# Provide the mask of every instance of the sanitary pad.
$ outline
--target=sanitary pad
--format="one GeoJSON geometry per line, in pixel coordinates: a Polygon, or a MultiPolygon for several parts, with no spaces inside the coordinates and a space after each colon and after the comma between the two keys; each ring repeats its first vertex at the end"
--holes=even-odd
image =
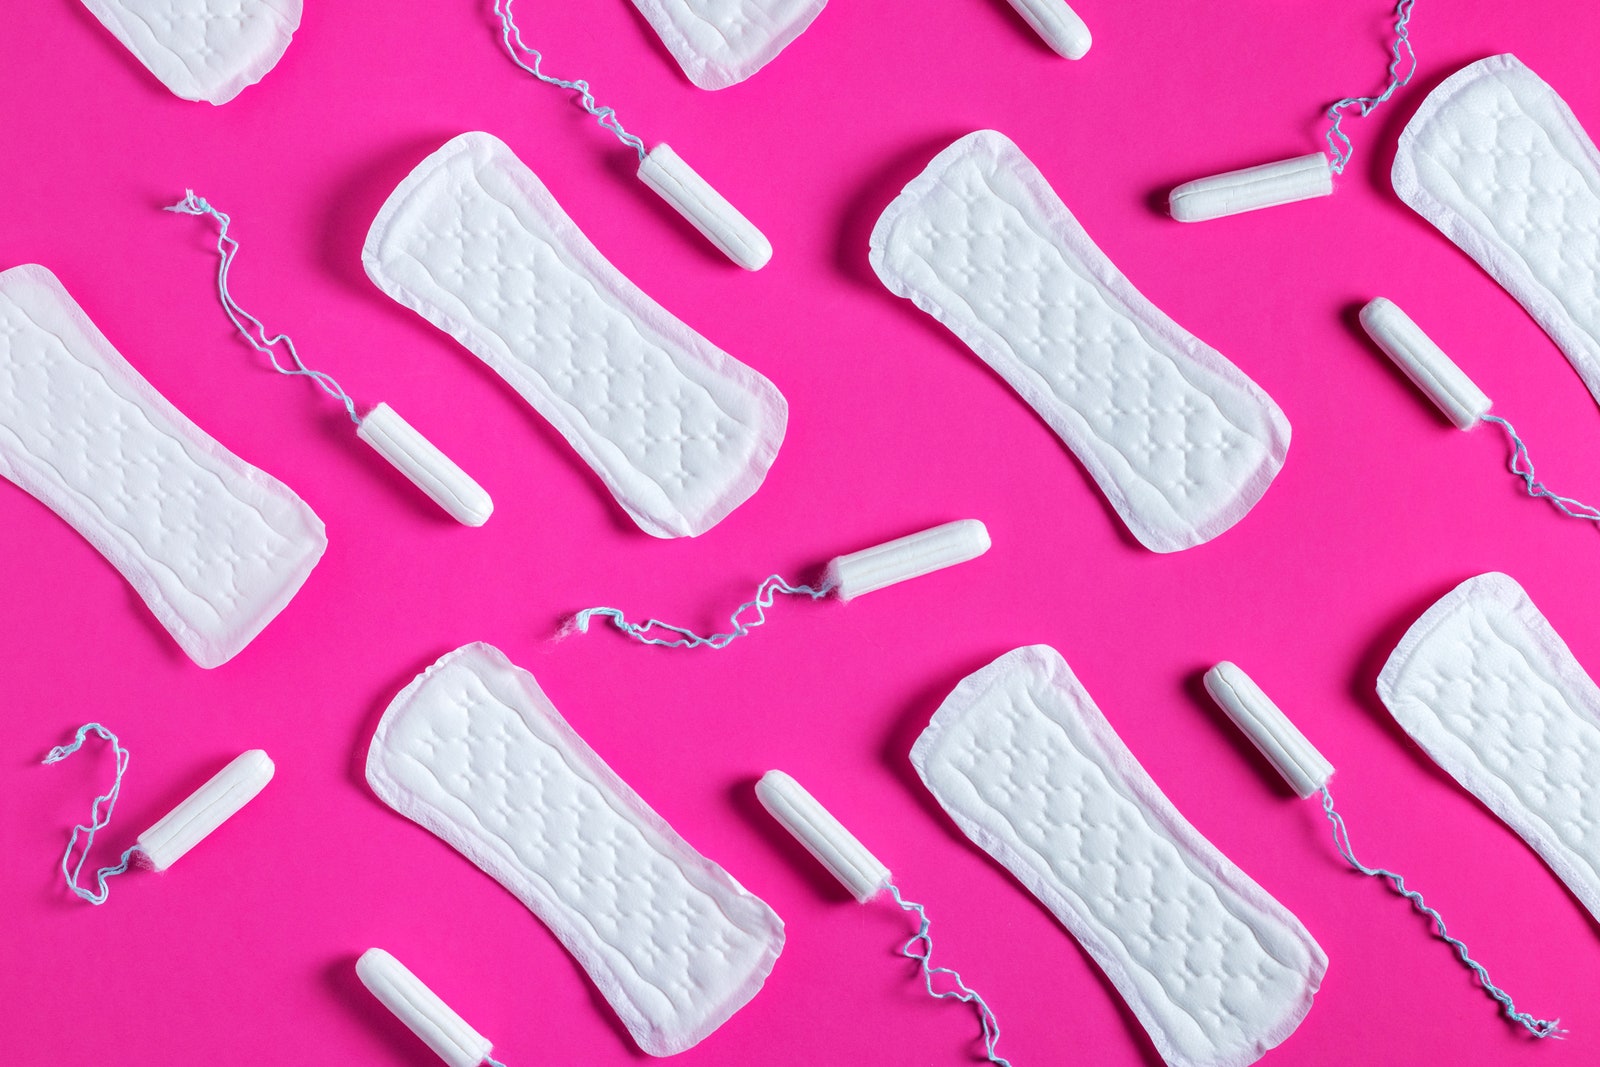
{"type": "Polygon", "coordinates": [[[1041,645],[1015,649],[963,680],[943,703],[912,749],[911,759],[926,785],[965,833],[1015,875],[1081,941],[1132,1008],[1162,1056],[1174,1067],[1240,1067],[1253,1062],[1292,1033],[1309,1009],[1326,967],[1326,956],[1299,921],[1203,838],[1168,801],[1127,750],[1057,651],[1041,645]]]}
{"type": "Polygon", "coordinates": [[[0,273],[0,473],[34,495],[79,531],[122,573],[190,657],[202,667],[216,667],[238,653],[293,597],[327,546],[323,523],[288,487],[235,457],[169,403],[122,358],[48,269],[28,264],[0,273]]]}
{"type": "Polygon", "coordinates": [[[682,1052],[712,1033],[759,990],[784,944],[783,924],[770,908],[685,842],[573,732],[530,676],[489,645],[467,645],[441,658],[401,692],[385,712],[368,751],[367,780],[383,801],[444,839],[512,892],[538,916],[581,963],[644,1051],[657,1056],[682,1052]]]}
{"type": "Polygon", "coordinates": [[[82,0],[87,8],[171,91],[179,97],[222,105],[269,73],[284,53],[302,17],[302,0],[82,0]]]}
{"type": "Polygon", "coordinates": [[[827,0],[634,0],[635,6],[646,17],[692,83],[703,89],[718,90],[745,80],[770,61],[812,23],[824,7],[827,0]]]}
{"type": "Polygon", "coordinates": [[[942,151],[884,212],[871,235],[871,264],[892,293],[909,299],[951,329],[1018,392],[1075,453],[1141,544],[1160,553],[1184,549],[1213,538],[1242,518],[1266,490],[1285,460],[1290,436],[1288,421],[1270,397],[1216,351],[1182,329],[1138,292],[1095,245],[1031,162],[1003,134],[980,130],[942,151]]]}
{"type": "Polygon", "coordinates": [[[561,432],[643,530],[659,537],[694,536],[712,527],[759,487],[781,444],[787,421],[787,402],[769,380],[717,348],[649,298],[599,254],[531,171],[491,134],[461,134],[421,163],[391,195],[371,227],[362,255],[368,275],[383,291],[446,331],[500,374],[561,432]]]}
{"type": "Polygon", "coordinates": [[[1393,716],[1430,756],[1528,842],[1593,914],[1600,919],[1600,789],[1594,786],[1593,769],[1600,761],[1600,692],[1520,586],[1506,574],[1490,573],[1467,580],[1428,609],[1405,634],[1378,677],[1378,693],[1393,716]]]}
{"type": "Polygon", "coordinates": [[[1482,59],[1451,76],[1430,94],[1402,133],[1391,175],[1396,194],[1463,249],[1516,298],[1560,346],[1593,395],[1600,401],[1600,204],[1600,154],[1569,108],[1546,83],[1510,54],[1482,59]]]}

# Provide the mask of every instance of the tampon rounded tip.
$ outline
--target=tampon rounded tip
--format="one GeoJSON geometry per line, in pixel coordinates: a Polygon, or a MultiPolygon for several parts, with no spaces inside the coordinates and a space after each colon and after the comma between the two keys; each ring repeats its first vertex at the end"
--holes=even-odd
{"type": "Polygon", "coordinates": [[[660,143],[650,150],[640,164],[637,173],[640,179],[659,195],[736,264],[747,270],[759,270],[771,260],[773,249],[766,236],[695,171],[667,143],[660,143]]]}
{"type": "Polygon", "coordinates": [[[1370,338],[1457,428],[1465,430],[1476,424],[1492,407],[1491,399],[1397,305],[1384,297],[1377,297],[1364,306],[1359,313],[1359,321],[1370,338]]]}
{"type": "Polygon", "coordinates": [[[1334,768],[1309,742],[1249,676],[1231,662],[1222,661],[1206,672],[1203,681],[1208,694],[1267,759],[1299,796],[1305,799],[1320,790],[1332,776],[1334,768]]]}
{"type": "Polygon", "coordinates": [[[493,501],[481,486],[422,434],[385,403],[378,403],[361,421],[357,429],[358,436],[376,451],[457,521],[472,527],[482,526],[493,513],[493,501]]]}
{"type": "Polygon", "coordinates": [[[767,811],[860,902],[865,903],[889,886],[892,877],[889,869],[880,862],[792,777],[779,770],[769,770],[756,784],[756,794],[767,811]]]}
{"type": "Polygon", "coordinates": [[[356,962],[356,972],[365,987],[409,1029],[451,1067],[478,1067],[492,1052],[492,1043],[479,1034],[391,954],[375,946],[363,953],[356,962]]]}
{"type": "Polygon", "coordinates": [[[842,601],[976,558],[989,550],[991,541],[985,525],[979,520],[967,519],[952,522],[831,560],[827,566],[826,580],[842,601]]]}
{"type": "Polygon", "coordinates": [[[1089,51],[1092,41],[1088,27],[1064,0],[1009,0],[1016,11],[1053,51],[1070,60],[1080,59],[1089,51]]]}
{"type": "Polygon", "coordinates": [[[260,793],[273,776],[276,767],[263,750],[250,750],[237,757],[164,817],[137,838],[138,845],[152,869],[164,871],[260,793]]]}
{"type": "Polygon", "coordinates": [[[1169,195],[1169,214],[1179,222],[1204,221],[1259,209],[1330,195],[1333,190],[1331,165],[1323,153],[1317,152],[1281,161],[1223,173],[1195,180],[1176,187],[1169,195]]]}

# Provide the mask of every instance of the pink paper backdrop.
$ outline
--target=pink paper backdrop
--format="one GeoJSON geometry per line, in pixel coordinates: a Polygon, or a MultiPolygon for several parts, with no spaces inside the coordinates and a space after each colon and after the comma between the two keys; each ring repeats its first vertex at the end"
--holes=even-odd
{"type": "Polygon", "coordinates": [[[1179,226],[1161,210],[1166,189],[1189,177],[1315,150],[1330,98],[1378,88],[1389,11],[1379,2],[1077,3],[1096,44],[1078,64],[1049,54],[1002,0],[838,0],[766,71],[719,94],[693,89],[627,0],[526,4],[522,19],[557,73],[586,77],[646,141],[668,140],[767,232],[778,252],[755,276],[727,264],[633,180],[630,156],[557,92],[535,84],[499,54],[487,0],[313,0],[280,67],[223,109],[176,100],[74,0],[8,4],[0,88],[0,265],[46,263],[153,385],[232,450],[290,483],[327,522],[331,548],[298,597],[238,659],[211,673],[192,666],[110,566],[39,503],[0,484],[0,852],[0,1001],[7,1063],[436,1063],[356,983],[353,958],[374,943],[402,958],[488,1037],[507,1064],[622,1064],[642,1059],[581,971],[522,905],[445,845],[374,800],[360,773],[370,732],[393,693],[445,650],[482,638],[532,670],[574,726],[670,823],[784,916],[789,942],[764,990],[683,1064],[970,1063],[977,1047],[969,1010],[928,1000],[895,948],[910,928],[891,906],[856,906],[780,833],[753,801],[752,780],[773,765],[799,776],[932,909],[940,962],[956,966],[999,1012],[1013,1063],[1158,1064],[1137,1022],[1071,936],[944,817],[910,771],[908,746],[956,680],[1019,643],[1060,648],[1137,757],[1196,827],[1303,920],[1332,961],[1314,1010],[1270,1063],[1590,1063],[1600,1053],[1600,953],[1595,923],[1527,847],[1404,738],[1373,695],[1374,676],[1406,625],[1455,582],[1493,568],[1514,574],[1588,667],[1600,670],[1597,533],[1518,496],[1496,435],[1451,430],[1358,333],[1353,310],[1378,293],[1405,306],[1519,424],[1552,485],[1600,498],[1597,408],[1556,348],[1507,295],[1393,196],[1386,177],[1397,133],[1428,90],[1467,61],[1510,49],[1557,88],[1593,130],[1600,121],[1588,4],[1419,3],[1419,75],[1383,112],[1351,127],[1357,157],[1332,198],[1210,224],[1179,226]],[[875,280],[866,237],[880,210],[937,150],[983,126],[1012,136],[1137,287],[1272,393],[1295,427],[1287,466],[1253,514],[1214,543],[1168,557],[1138,548],[1057,438],[959,342],[875,280]],[[428,151],[469,128],[510,143],[611,261],[669,309],[780,385],[793,410],[787,439],[762,491],[703,538],[662,543],[638,532],[556,434],[467,352],[373,288],[358,263],[363,233],[386,194],[428,151]],[[996,546],[982,561],[848,604],[781,603],[766,632],[721,654],[661,653],[605,633],[548,645],[561,614],[597,602],[711,627],[770,571],[805,578],[831,555],[966,515],[986,521],[996,546]],[[210,225],[158,211],[188,185],[237,217],[236,295],[367,404],[385,399],[423,428],[495,496],[492,522],[472,531],[447,520],[356,441],[340,410],[306,384],[273,377],[235,337],[215,303],[210,225]],[[1221,657],[1243,664],[1339,768],[1338,794],[1362,857],[1403,870],[1528,1012],[1563,1018],[1572,1039],[1539,1046],[1509,1024],[1403,902],[1340,864],[1316,803],[1296,801],[1202,695],[1198,674],[1221,657]],[[134,757],[101,863],[241,749],[265,747],[279,772],[260,800],[167,874],[123,877],[102,909],[68,898],[53,864],[111,768],[103,748],[46,769],[37,760],[88,719],[119,730],[134,757]]]}

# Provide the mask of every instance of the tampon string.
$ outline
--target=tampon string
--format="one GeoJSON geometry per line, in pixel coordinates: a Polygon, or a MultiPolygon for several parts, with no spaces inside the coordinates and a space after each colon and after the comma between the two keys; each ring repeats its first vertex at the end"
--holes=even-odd
{"type": "Polygon", "coordinates": [[[647,154],[643,140],[624,129],[612,107],[598,105],[589,85],[585,79],[567,80],[545,74],[542,69],[543,55],[539,50],[525,43],[513,15],[513,0],[496,0],[494,11],[501,23],[502,42],[508,55],[516,65],[543,83],[577,93],[579,102],[585,111],[596,118],[598,124],[616,136],[618,140],[635,151],[642,164],[647,154]]]}
{"type": "Polygon", "coordinates": [[[688,648],[703,647],[719,650],[766,622],[766,611],[772,607],[778,594],[808,597],[815,601],[827,596],[833,587],[825,583],[816,587],[808,585],[792,585],[779,575],[774,574],[765,579],[758,588],[756,597],[744,603],[730,615],[731,631],[703,636],[689,629],[652,618],[641,624],[627,621],[622,610],[609,607],[597,607],[581,610],[573,617],[570,628],[587,634],[591,620],[597,617],[608,618],[617,629],[643,644],[672,648],[688,648]],[[676,635],[672,638],[654,636],[655,630],[676,635]],[[746,617],[753,610],[754,618],[746,617]]]}
{"type": "Polygon", "coordinates": [[[1486,969],[1470,956],[1467,945],[1449,934],[1440,914],[1425,903],[1421,894],[1406,887],[1402,876],[1386,869],[1367,867],[1354,856],[1344,820],[1335,809],[1330,789],[1325,785],[1320,789],[1323,809],[1333,828],[1333,836],[1337,849],[1349,865],[1362,874],[1388,880],[1395,892],[1410,901],[1416,910],[1428,918],[1439,937],[1454,948],[1462,963],[1474,972],[1485,991],[1501,1004],[1506,1015],[1537,1038],[1561,1037],[1565,1032],[1559,1028],[1559,1020],[1542,1020],[1516,1009],[1511,997],[1492,982],[1486,969]]]}
{"type": "Polygon", "coordinates": [[[1479,417],[1484,421],[1498,425],[1505,434],[1512,449],[1508,469],[1523,481],[1527,493],[1530,497],[1547,499],[1560,512],[1570,517],[1600,523],[1600,509],[1549,490],[1537,477],[1525,444],[1510,422],[1501,417],[1486,413],[1479,417]]]}
{"type": "Polygon", "coordinates": [[[60,864],[68,889],[91,905],[103,905],[108,895],[107,879],[127,871],[135,854],[141,851],[139,844],[131,845],[122,855],[117,864],[101,868],[95,872],[97,888],[91,891],[79,884],[80,876],[98,832],[109,825],[129,761],[129,752],[120,743],[116,735],[99,723],[88,723],[78,729],[72,742],[67,745],[53,747],[42,762],[47,765],[59,762],[80,749],[91,732],[111,744],[115,759],[115,777],[112,785],[106,793],[95,798],[91,808],[90,823],[75,825],[60,864]],[[83,843],[75,864],[71,859],[82,837],[83,843]]]}
{"type": "Polygon", "coordinates": [[[1346,97],[1330,105],[1325,116],[1332,121],[1326,135],[1332,172],[1341,174],[1350,160],[1353,145],[1342,129],[1342,122],[1349,109],[1358,108],[1361,117],[1367,117],[1377,107],[1392,97],[1395,92],[1410,81],[1416,70],[1416,58],[1409,40],[1409,23],[1414,0],[1399,0],[1395,9],[1394,38],[1391,45],[1391,59],[1387,69],[1388,80],[1383,90],[1376,96],[1346,97]]]}
{"type": "Polygon", "coordinates": [[[360,425],[354,401],[330,375],[307,367],[301,359],[291,338],[281,333],[269,337],[263,323],[241,307],[234,299],[229,289],[229,275],[234,258],[240,246],[237,240],[230,236],[231,216],[217,209],[190,188],[182,201],[163,209],[171,212],[196,216],[210,216],[219,223],[217,248],[220,258],[217,281],[220,300],[229,319],[252,348],[267,356],[274,370],[284,375],[309,377],[330,396],[340,401],[354,425],[360,425]],[[279,362],[279,347],[288,354],[292,367],[279,362]]]}
{"type": "Polygon", "coordinates": [[[997,1054],[996,1047],[1001,1035],[997,1019],[981,995],[967,986],[959,973],[950,968],[931,965],[933,942],[931,936],[931,925],[923,905],[905,900],[897,886],[892,883],[888,887],[896,903],[906,912],[915,912],[919,922],[917,933],[902,946],[900,955],[919,964],[928,994],[936,999],[952,999],[973,1005],[980,1019],[987,1060],[999,1067],[1010,1067],[1009,1061],[997,1054]],[[953,988],[941,990],[935,988],[935,976],[947,976],[953,984],[953,988]]]}

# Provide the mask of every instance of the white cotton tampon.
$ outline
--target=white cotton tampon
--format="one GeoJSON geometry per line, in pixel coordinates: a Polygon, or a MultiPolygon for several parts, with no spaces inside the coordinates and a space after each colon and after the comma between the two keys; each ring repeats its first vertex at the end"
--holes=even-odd
{"type": "Polygon", "coordinates": [[[1361,308],[1359,319],[1368,336],[1450,420],[1459,429],[1469,429],[1490,410],[1492,403],[1485,393],[1393,302],[1379,296],[1361,308]]]}
{"type": "Polygon", "coordinates": [[[1320,790],[1332,776],[1334,769],[1249,676],[1233,663],[1224,661],[1207,671],[1203,678],[1205,689],[1239,729],[1243,731],[1301,798],[1308,798],[1320,790]]]}
{"type": "Polygon", "coordinates": [[[1009,0],[1010,4],[1053,50],[1066,58],[1074,60],[1082,58],[1089,50],[1092,40],[1087,25],[1063,0],[1009,0]]]}
{"type": "Polygon", "coordinates": [[[493,1044],[478,1033],[392,955],[374,946],[357,958],[356,969],[359,978],[370,992],[450,1067],[477,1067],[491,1054],[493,1044]]]}
{"type": "Polygon", "coordinates": [[[665,200],[707,238],[739,266],[754,271],[766,265],[772,257],[772,246],[764,235],[695,171],[666,143],[659,143],[645,156],[637,171],[638,177],[665,200]]]}
{"type": "Polygon", "coordinates": [[[966,519],[949,523],[831,560],[827,566],[826,580],[842,601],[973,559],[984,554],[992,545],[985,525],[980,520],[966,519]]]}
{"type": "Polygon", "coordinates": [[[865,903],[889,886],[892,873],[792,777],[779,770],[769,770],[756,784],[756,794],[767,811],[846,887],[858,902],[865,903]]]}
{"type": "Polygon", "coordinates": [[[1320,151],[1278,162],[1228,172],[1188,182],[1172,190],[1169,196],[1170,216],[1179,222],[1197,222],[1328,195],[1333,191],[1331,166],[1327,157],[1320,151]]]}
{"type": "Polygon", "coordinates": [[[485,524],[493,510],[493,502],[485,490],[425,437],[385,403],[380,403],[362,419],[357,430],[359,436],[455,519],[466,525],[476,527],[485,524]]]}
{"type": "Polygon", "coordinates": [[[240,755],[154,825],[138,836],[137,843],[153,870],[164,871],[260,793],[274,775],[274,763],[263,750],[250,750],[240,755]]]}

